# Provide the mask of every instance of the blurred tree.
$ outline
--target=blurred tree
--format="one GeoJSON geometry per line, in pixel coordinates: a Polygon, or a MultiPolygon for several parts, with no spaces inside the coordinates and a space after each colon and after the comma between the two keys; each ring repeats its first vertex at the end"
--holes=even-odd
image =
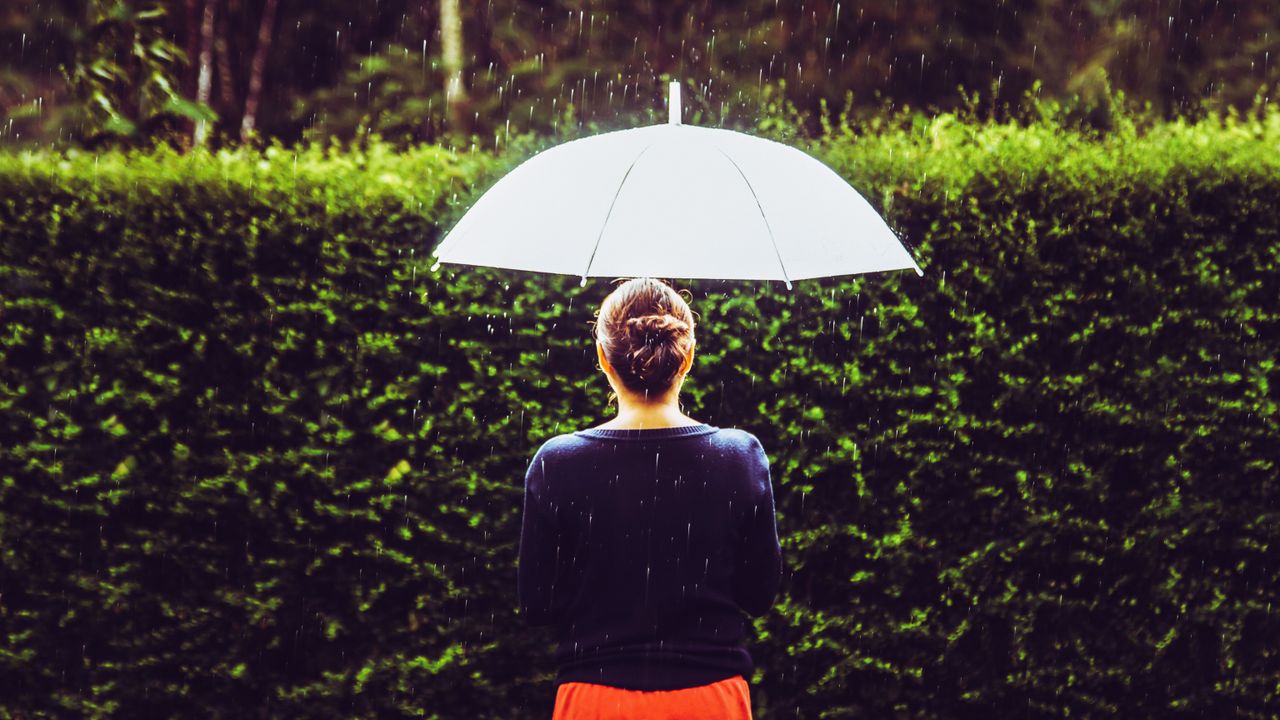
{"type": "Polygon", "coordinates": [[[212,119],[210,111],[184,99],[175,85],[176,72],[183,60],[181,50],[164,37],[161,22],[166,10],[157,6],[139,7],[124,0],[91,0],[88,6],[87,31],[75,36],[76,51],[73,65],[61,67],[74,101],[67,108],[74,119],[70,124],[73,133],[90,145],[118,140],[141,142],[173,132],[181,118],[212,119]]]}
{"type": "Polygon", "coordinates": [[[458,0],[440,0],[440,29],[442,53],[442,63],[446,79],[446,111],[448,115],[450,129],[461,130],[463,126],[462,108],[466,101],[466,87],[463,81],[463,31],[458,0]]]}
{"type": "MultiPolygon", "coordinates": [[[[80,9],[77,3],[49,6],[54,54],[52,64],[56,64],[63,81],[62,92],[50,92],[60,100],[46,115],[43,94],[29,100],[26,92],[19,92],[19,102],[5,108],[8,121],[34,119],[32,137],[56,135],[90,146],[115,143],[135,144],[172,134],[184,118],[212,118],[210,110],[184,99],[174,80],[186,58],[183,52],[165,37],[163,22],[166,13],[162,7],[118,0],[92,0],[80,9]]],[[[11,67],[2,71],[5,78],[18,76],[11,67]]],[[[25,84],[29,88],[49,87],[40,81],[25,84]]],[[[0,90],[0,100],[9,100],[13,95],[0,90]]],[[[41,37],[33,32],[33,42],[41,37]]],[[[40,46],[32,46],[34,56],[40,46]]],[[[5,18],[13,23],[14,15],[5,18]]]]}
{"type": "MultiPolygon", "coordinates": [[[[216,0],[208,63],[186,63],[179,94],[198,106],[202,97],[220,119],[207,121],[213,142],[243,141],[252,131],[286,140],[327,136],[351,139],[375,131],[399,142],[431,141],[500,144],[514,132],[560,130],[591,121],[605,125],[661,121],[667,78],[683,79],[690,122],[753,128],[782,85],[789,101],[810,115],[813,133],[823,118],[833,119],[850,94],[854,121],[887,107],[952,109],[969,103],[976,90],[984,112],[1003,117],[1029,91],[1065,101],[1090,118],[1111,86],[1167,115],[1189,112],[1192,105],[1245,108],[1280,79],[1273,57],[1280,48],[1280,0],[966,0],[728,0],[673,3],[650,0],[492,0],[477,4],[448,0],[381,0],[374,4],[340,1],[216,0]],[[201,95],[202,67],[209,85],[201,95]]],[[[86,21],[74,0],[14,0],[0,10],[0,110],[10,122],[0,129],[0,142],[53,142],[68,135],[60,108],[69,89],[46,71],[67,62],[86,21]]],[[[193,60],[201,53],[205,0],[166,0],[175,11],[149,22],[193,60]]]]}
{"type": "Polygon", "coordinates": [[[1045,2],[1039,21],[1031,29],[1029,58],[1024,47],[1020,61],[1030,63],[1048,95],[1062,97],[1078,95],[1083,103],[1095,102],[1108,82],[1172,115],[1187,110],[1203,98],[1209,105],[1246,107],[1263,86],[1274,85],[1280,76],[1269,59],[1280,46],[1280,3],[1248,0],[1093,0],[1088,3],[1045,2]]]}
{"type": "Polygon", "coordinates": [[[38,141],[60,131],[66,120],[65,104],[68,96],[65,80],[55,71],[59,63],[69,62],[74,52],[72,27],[80,12],[81,3],[74,0],[52,0],[37,7],[33,0],[0,3],[0,118],[4,121],[0,129],[0,138],[7,143],[16,144],[38,141]]]}
{"type": "Polygon", "coordinates": [[[241,141],[246,143],[255,131],[256,117],[259,100],[261,96],[262,80],[273,37],[273,26],[278,6],[278,0],[267,0],[260,23],[257,44],[251,64],[251,71],[245,105],[245,109],[241,124],[241,141]]]}
{"type": "MultiPolygon", "coordinates": [[[[215,21],[219,0],[205,0],[203,5],[202,20],[200,26],[200,44],[196,98],[198,104],[207,105],[210,97],[213,69],[212,60],[215,21]]],[[[208,120],[201,118],[196,120],[193,144],[197,146],[203,145],[208,133],[208,120]]]]}

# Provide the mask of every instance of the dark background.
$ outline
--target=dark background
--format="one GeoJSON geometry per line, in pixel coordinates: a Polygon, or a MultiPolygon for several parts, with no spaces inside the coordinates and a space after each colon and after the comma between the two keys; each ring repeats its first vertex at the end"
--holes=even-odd
{"type": "Polygon", "coordinates": [[[442,3],[432,0],[184,0],[8,0],[0,12],[0,142],[12,145],[119,142],[139,143],[158,137],[189,143],[194,118],[217,116],[209,142],[239,142],[250,95],[255,97],[254,125],[262,135],[289,143],[304,137],[355,137],[374,131],[398,142],[499,145],[513,133],[553,130],[585,122],[626,125],[665,118],[666,79],[683,80],[692,123],[751,127],[768,104],[784,98],[811,115],[804,131],[816,135],[825,100],[830,119],[847,106],[864,116],[888,106],[946,110],[975,101],[987,114],[999,116],[1026,94],[1089,105],[1118,89],[1137,107],[1148,103],[1163,117],[1252,104],[1256,95],[1269,98],[1279,76],[1280,4],[1272,0],[851,0],[840,2],[781,0],[728,0],[679,3],[654,0],[457,1],[460,23],[442,34],[442,3]],[[445,81],[455,72],[463,92],[446,103],[445,81]],[[446,35],[457,39],[459,53],[453,64],[442,55],[446,35]],[[208,70],[207,92],[201,98],[197,82],[202,66],[208,70]]]}

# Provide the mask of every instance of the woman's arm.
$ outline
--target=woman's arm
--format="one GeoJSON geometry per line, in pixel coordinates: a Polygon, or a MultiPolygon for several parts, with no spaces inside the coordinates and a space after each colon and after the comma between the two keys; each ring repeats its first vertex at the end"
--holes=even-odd
{"type": "Polygon", "coordinates": [[[546,443],[535,454],[526,472],[521,535],[519,547],[517,579],[519,612],[529,625],[548,625],[554,622],[553,604],[555,600],[555,579],[558,574],[558,556],[562,539],[558,530],[546,485],[546,443]]]}
{"type": "Polygon", "coordinates": [[[772,607],[781,583],[783,569],[781,551],[776,529],[775,508],[768,458],[758,440],[752,436],[751,460],[749,467],[751,478],[752,502],[745,512],[740,546],[732,580],[734,599],[745,612],[752,616],[762,615],[772,607]]]}

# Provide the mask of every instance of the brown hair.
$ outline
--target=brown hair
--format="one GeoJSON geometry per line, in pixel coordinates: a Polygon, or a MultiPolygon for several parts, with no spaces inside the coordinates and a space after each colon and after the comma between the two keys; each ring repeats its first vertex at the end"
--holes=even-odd
{"type": "Polygon", "coordinates": [[[621,282],[602,302],[595,323],[595,334],[607,360],[624,386],[635,393],[650,397],[660,396],[669,391],[678,373],[693,352],[694,344],[694,315],[684,297],[665,282],[654,278],[640,277],[621,282]]]}

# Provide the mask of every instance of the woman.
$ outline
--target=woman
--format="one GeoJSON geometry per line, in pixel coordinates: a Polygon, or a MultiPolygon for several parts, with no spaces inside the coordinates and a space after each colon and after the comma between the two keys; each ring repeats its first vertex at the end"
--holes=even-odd
{"type": "Polygon", "coordinates": [[[768,458],[752,433],[702,424],[679,411],[679,390],[694,358],[694,319],[687,302],[667,284],[649,277],[622,282],[602,303],[595,325],[597,357],[618,401],[618,416],[599,426],[549,438],[536,452],[526,474],[518,573],[519,610],[531,625],[553,625],[559,638],[557,692],[552,720],[599,720],[750,719],[751,709],[747,680],[754,662],[744,646],[744,614],[761,615],[772,606],[782,574],[768,458]]]}

